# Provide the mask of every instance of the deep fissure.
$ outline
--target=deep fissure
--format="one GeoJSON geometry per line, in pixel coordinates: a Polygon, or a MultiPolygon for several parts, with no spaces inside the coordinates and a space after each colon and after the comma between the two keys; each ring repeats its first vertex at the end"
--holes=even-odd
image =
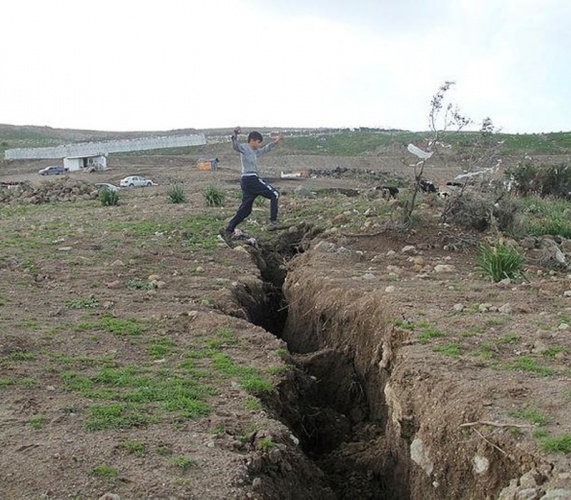
{"type": "MultiPolygon", "coordinates": [[[[300,446],[306,456],[324,472],[328,484],[338,498],[404,499],[409,497],[407,486],[394,481],[399,474],[398,465],[386,450],[383,430],[387,412],[383,406],[369,404],[367,382],[358,375],[351,356],[333,349],[320,349],[311,353],[297,353],[290,350],[291,362],[295,368],[278,387],[277,396],[264,399],[268,409],[291,430],[300,441],[300,446]],[[371,461],[371,448],[385,451],[371,461]]],[[[288,317],[288,307],[282,288],[287,275],[286,263],[297,254],[304,252],[309,242],[316,234],[314,230],[304,226],[299,232],[283,234],[274,245],[264,244],[250,253],[262,276],[262,297],[260,301],[249,300],[241,302],[252,322],[280,338],[288,317]]],[[[382,393],[382,388],[375,387],[375,391],[382,393]]]]}

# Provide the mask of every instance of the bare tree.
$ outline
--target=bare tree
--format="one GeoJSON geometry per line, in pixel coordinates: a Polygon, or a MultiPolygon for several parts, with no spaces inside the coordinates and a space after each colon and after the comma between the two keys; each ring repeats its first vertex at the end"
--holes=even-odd
{"type": "Polygon", "coordinates": [[[423,181],[424,169],[428,162],[438,150],[438,148],[447,148],[451,146],[443,142],[450,133],[458,132],[473,122],[470,119],[461,114],[458,107],[447,99],[447,93],[456,82],[446,81],[439,88],[432,98],[429,116],[429,122],[430,136],[428,137],[426,146],[421,148],[409,143],[408,151],[417,157],[417,162],[412,165],[414,168],[414,190],[410,201],[405,208],[404,221],[405,225],[410,225],[412,221],[412,216],[415,209],[418,195],[423,181]]]}

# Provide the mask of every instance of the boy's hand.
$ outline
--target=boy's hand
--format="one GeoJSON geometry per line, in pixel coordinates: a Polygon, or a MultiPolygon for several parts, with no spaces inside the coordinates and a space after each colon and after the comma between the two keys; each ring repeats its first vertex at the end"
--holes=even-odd
{"type": "Polygon", "coordinates": [[[233,133],[233,137],[236,137],[236,139],[241,132],[241,128],[240,127],[236,127],[235,129],[234,127],[233,133]]]}
{"type": "Polygon", "coordinates": [[[277,144],[283,139],[283,135],[281,134],[280,134],[275,138],[274,138],[273,142],[275,143],[273,144],[277,144]]]}

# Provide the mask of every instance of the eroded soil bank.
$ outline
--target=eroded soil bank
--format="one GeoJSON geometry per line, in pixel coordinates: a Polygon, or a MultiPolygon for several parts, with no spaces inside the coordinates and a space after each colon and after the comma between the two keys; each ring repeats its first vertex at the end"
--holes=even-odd
{"type": "MultiPolygon", "coordinates": [[[[297,486],[285,493],[284,483],[275,477],[265,483],[269,488],[259,490],[264,498],[386,498],[390,499],[495,498],[570,498],[566,459],[542,453],[532,439],[528,425],[506,417],[506,409],[524,392],[541,391],[543,381],[528,374],[517,377],[499,374],[483,364],[444,358],[433,346],[418,340],[410,330],[399,326],[407,308],[429,311],[438,301],[438,289],[446,284],[439,276],[440,283],[431,287],[431,298],[406,286],[401,294],[387,292],[387,282],[362,278],[376,272],[370,261],[372,247],[379,268],[388,264],[377,256],[402,248],[406,242],[400,237],[392,241],[385,235],[374,242],[336,236],[322,239],[308,233],[306,227],[301,235],[292,232],[281,239],[281,250],[301,241],[296,256],[288,255],[288,274],[266,272],[277,260],[267,252],[254,254],[254,260],[266,270],[262,274],[276,286],[285,278],[279,311],[288,306],[284,324],[272,332],[287,343],[294,369],[281,381],[277,395],[265,400],[271,412],[291,429],[307,459],[316,467],[315,484],[325,485],[318,496],[303,487],[303,481],[293,481],[297,486]]],[[[458,254],[446,258],[451,270],[455,261],[470,261],[470,256],[458,254]]],[[[457,263],[456,274],[463,272],[457,263]]],[[[263,478],[265,470],[256,471],[263,478]]]]}

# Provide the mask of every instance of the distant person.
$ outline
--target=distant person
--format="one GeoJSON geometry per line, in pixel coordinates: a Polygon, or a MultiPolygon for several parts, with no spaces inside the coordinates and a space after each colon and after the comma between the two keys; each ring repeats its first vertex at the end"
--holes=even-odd
{"type": "Polygon", "coordinates": [[[279,135],[271,142],[262,147],[263,137],[259,132],[255,131],[248,134],[247,143],[239,143],[237,139],[242,130],[238,127],[233,132],[231,137],[233,149],[240,153],[241,165],[241,179],[242,201],[235,215],[220,233],[226,242],[237,236],[236,227],[251,214],[254,201],[259,195],[270,200],[270,217],[268,231],[282,228],[277,222],[279,193],[273,186],[259,178],[257,161],[258,157],[268,152],[283,139],[283,135],[279,135]]]}

